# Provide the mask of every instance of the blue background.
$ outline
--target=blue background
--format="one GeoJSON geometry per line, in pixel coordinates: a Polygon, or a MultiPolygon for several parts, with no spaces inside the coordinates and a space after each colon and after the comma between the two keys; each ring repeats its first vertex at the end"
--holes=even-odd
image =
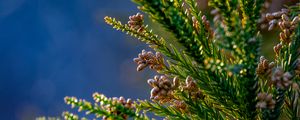
{"type": "Polygon", "coordinates": [[[146,46],[137,40],[106,25],[103,19],[107,15],[115,17],[126,23],[129,15],[135,14],[138,10],[135,4],[128,0],[0,0],[0,93],[1,97],[0,102],[0,116],[2,120],[28,120],[33,119],[38,116],[60,116],[62,111],[66,110],[70,110],[70,106],[65,105],[63,100],[64,96],[74,96],[91,100],[92,93],[97,91],[105,94],[110,97],[122,95],[126,97],[147,99],[149,95],[148,91],[151,88],[145,83],[146,79],[152,77],[148,71],[144,72],[136,72],[136,66],[132,59],[146,46]]]}

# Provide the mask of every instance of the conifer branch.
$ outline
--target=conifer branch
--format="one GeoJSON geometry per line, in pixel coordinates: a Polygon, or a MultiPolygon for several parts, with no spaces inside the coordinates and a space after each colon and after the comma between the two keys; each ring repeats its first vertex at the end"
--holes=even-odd
{"type": "MultiPolygon", "coordinates": [[[[175,44],[178,42],[181,48],[175,46],[156,34],[144,24],[144,16],[140,13],[130,16],[127,24],[123,24],[114,18],[109,17],[105,17],[105,22],[114,28],[135,37],[149,45],[156,52],[143,50],[134,60],[137,65],[137,72],[149,68],[159,73],[154,78],[147,81],[151,87],[150,100],[140,100],[133,102],[129,99],[125,100],[123,97],[115,98],[108,98],[101,94],[97,93],[93,95],[94,103],[74,97],[66,97],[65,102],[73,107],[78,108],[79,112],[84,111],[88,114],[93,114],[97,118],[101,117],[104,119],[121,119],[148,120],[147,111],[168,119],[188,120],[193,119],[261,119],[271,120],[282,119],[299,119],[300,113],[300,101],[299,97],[300,73],[300,31],[299,18],[300,10],[299,3],[295,5],[274,13],[267,13],[263,18],[269,22],[269,30],[275,29],[279,27],[281,30],[279,35],[280,43],[274,46],[275,60],[273,62],[260,55],[260,42],[262,38],[257,26],[261,23],[261,12],[268,7],[263,0],[212,0],[209,4],[214,7],[215,23],[215,28],[211,27],[210,22],[198,7],[196,0],[132,0],[139,5],[139,9],[150,15],[151,19],[159,23],[176,37],[175,44]]],[[[69,112],[63,112],[63,118],[70,120],[79,120],[78,116],[69,112]]]]}
{"type": "MultiPolygon", "coordinates": [[[[179,74],[181,78],[185,78],[189,75],[200,80],[198,84],[204,88],[208,89],[208,93],[212,95],[222,95],[222,98],[216,98],[214,99],[219,99],[219,101],[223,101],[225,99],[225,95],[227,100],[227,101],[231,101],[231,98],[235,98],[236,94],[232,83],[228,82],[230,77],[226,77],[228,78],[224,80],[217,78],[218,74],[217,76],[214,72],[205,72],[201,64],[193,63],[192,64],[193,58],[189,58],[189,56],[183,54],[178,51],[177,48],[170,46],[172,48],[170,49],[163,43],[165,43],[163,38],[159,39],[157,35],[155,35],[146,28],[142,31],[138,32],[130,28],[127,24],[123,25],[122,26],[121,22],[115,20],[114,18],[106,17],[105,19],[107,23],[122,31],[126,31],[127,33],[137,37],[142,41],[146,42],[146,43],[150,44],[150,47],[156,46],[153,48],[164,54],[168,57],[176,61],[177,62],[169,62],[170,68],[166,66],[165,65],[164,70],[160,71],[161,73],[170,74],[175,76],[179,74]],[[213,79],[206,77],[209,76],[215,77],[213,79]],[[199,66],[199,68],[195,70],[195,66],[199,66]],[[172,66],[176,66],[177,67],[172,67],[172,66]],[[212,84],[214,85],[209,85],[212,84]]],[[[222,75],[227,76],[226,73],[220,73],[220,75],[222,75]]],[[[217,54],[217,51],[213,52],[217,54]]],[[[229,102],[223,102],[227,104],[229,102]]]]}
{"type": "MultiPolygon", "coordinates": [[[[267,18],[272,20],[273,18],[273,22],[277,17],[279,20],[278,25],[281,29],[282,31],[280,34],[280,39],[281,43],[280,43],[274,47],[274,51],[276,54],[276,61],[278,65],[280,67],[276,69],[272,76],[272,81],[274,85],[273,93],[275,94],[276,102],[274,110],[264,110],[263,118],[266,119],[278,119],[283,115],[282,112],[282,108],[284,109],[286,108],[291,109],[287,111],[293,111],[293,107],[282,107],[284,104],[284,100],[288,99],[292,100],[292,102],[296,102],[293,100],[292,89],[288,89],[291,85],[293,80],[296,74],[295,73],[295,65],[297,65],[297,59],[299,56],[299,51],[298,51],[300,46],[299,41],[300,35],[299,37],[300,28],[298,22],[299,24],[299,16],[295,16],[289,13],[292,11],[286,11],[288,10],[283,11],[283,10],[279,12],[275,12],[282,17],[279,19],[276,15],[275,13],[267,15],[267,18]],[[286,98],[286,92],[288,92],[288,98],[286,98]],[[272,19],[270,18],[273,17],[272,19]]],[[[288,115],[290,116],[296,116],[292,114],[297,114],[297,111],[296,113],[290,112],[292,113],[288,115]]],[[[291,101],[287,101],[286,103],[290,105],[291,101]]]]}
{"type": "MultiPolygon", "coordinates": [[[[108,98],[103,95],[104,94],[94,93],[93,96],[95,101],[94,105],[91,103],[87,101],[82,99],[78,99],[75,97],[65,97],[65,102],[70,105],[74,108],[77,107],[79,112],[82,111],[86,111],[86,114],[94,114],[96,118],[102,117],[104,119],[116,119],[120,120],[129,118],[130,117],[141,120],[148,119],[141,115],[140,115],[134,111],[133,107],[134,107],[132,102],[129,98],[127,101],[122,97],[118,98],[108,98]]],[[[74,119],[74,120],[78,119],[78,116],[67,112],[65,112],[63,116],[68,119],[74,119]]]]}

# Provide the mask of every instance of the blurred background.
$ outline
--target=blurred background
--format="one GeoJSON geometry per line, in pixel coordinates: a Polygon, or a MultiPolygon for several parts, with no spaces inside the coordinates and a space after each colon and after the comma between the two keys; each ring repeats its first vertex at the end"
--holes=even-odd
{"type": "Polygon", "coordinates": [[[70,106],[65,105],[63,100],[64,96],[74,96],[91,100],[93,92],[100,92],[110,96],[120,96],[143,99],[148,98],[148,94],[146,80],[143,76],[148,72],[136,72],[136,65],[132,60],[145,46],[127,35],[113,29],[109,26],[105,24],[103,18],[108,15],[118,18],[123,21],[127,20],[129,15],[135,14],[138,11],[134,3],[128,0],[0,0],[0,97],[0,119],[5,120],[31,120],[38,116],[60,116],[62,111],[69,110],[70,106]]]}
{"type": "MultiPolygon", "coordinates": [[[[132,60],[141,50],[146,48],[146,46],[134,38],[130,37],[125,34],[115,30],[105,24],[103,18],[108,15],[117,18],[125,23],[129,16],[138,12],[136,5],[129,0],[0,0],[0,97],[0,119],[7,120],[31,120],[39,116],[60,116],[62,111],[66,110],[70,110],[70,107],[64,104],[63,98],[66,96],[74,96],[91,100],[91,96],[93,92],[100,92],[105,94],[110,97],[115,96],[121,96],[133,98],[148,99],[150,88],[145,81],[154,74],[148,70],[144,72],[136,72],[136,65],[132,60]]],[[[274,2],[274,4],[271,11],[279,10],[278,6],[282,5],[283,0],[274,2]]],[[[268,51],[272,51],[272,46],[269,45],[268,51]]],[[[203,4],[203,9],[207,4],[203,4]]],[[[162,29],[156,29],[158,32],[162,29]]]]}

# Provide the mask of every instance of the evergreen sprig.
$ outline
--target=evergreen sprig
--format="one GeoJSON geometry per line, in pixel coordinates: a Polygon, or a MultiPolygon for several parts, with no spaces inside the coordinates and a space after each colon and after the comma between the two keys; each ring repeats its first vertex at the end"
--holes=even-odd
{"type": "MultiPolygon", "coordinates": [[[[93,97],[95,101],[94,105],[86,100],[78,99],[75,97],[65,97],[65,102],[73,108],[77,107],[79,112],[82,111],[86,111],[86,114],[94,114],[96,118],[100,118],[101,117],[104,119],[116,119],[120,120],[125,119],[131,117],[135,118],[139,120],[144,120],[148,119],[146,117],[135,112],[133,108],[133,102],[132,104],[129,98],[127,101],[122,97],[118,98],[108,98],[102,94],[97,93],[93,93],[93,97]]],[[[72,113],[66,112],[65,111],[63,115],[65,119],[69,119],[74,120],[78,119],[78,116],[72,113]]]]}
{"type": "MultiPolygon", "coordinates": [[[[267,13],[263,18],[269,22],[269,30],[280,28],[279,38],[280,43],[274,46],[274,53],[275,57],[274,62],[268,60],[260,54],[261,41],[264,40],[258,27],[262,11],[266,9],[266,4],[270,1],[258,0],[212,0],[208,3],[214,10],[214,22],[209,21],[208,17],[201,11],[196,0],[132,0],[137,4],[139,9],[149,15],[152,20],[161,24],[166,30],[174,35],[175,39],[171,42],[153,32],[148,26],[144,24],[144,16],[140,13],[130,16],[127,24],[122,23],[114,18],[110,17],[105,17],[105,22],[114,28],[135,37],[149,45],[155,52],[143,50],[134,61],[138,64],[137,71],[141,71],[148,67],[161,75],[148,80],[148,84],[152,87],[150,100],[137,100],[133,103],[130,99],[126,100],[122,97],[118,98],[107,98],[102,94],[96,93],[93,95],[94,101],[93,103],[74,97],[65,97],[66,103],[76,108],[80,111],[84,111],[88,114],[93,114],[95,118],[112,119],[124,119],[149,120],[147,113],[150,112],[166,119],[186,120],[203,119],[251,119],[264,119],[268,120],[285,119],[299,119],[300,113],[299,87],[300,83],[300,61],[299,57],[300,43],[300,4],[298,3],[274,13],[267,13]]],[[[79,119],[79,116],[69,112],[63,113],[64,119],[73,120],[79,119]]]]}
{"type": "Polygon", "coordinates": [[[171,31],[182,45],[186,48],[187,53],[194,57],[196,61],[200,61],[200,63],[203,59],[203,51],[201,45],[202,39],[198,39],[194,33],[193,32],[194,30],[192,26],[192,21],[187,15],[185,11],[181,5],[183,1],[179,0],[171,0],[173,1],[165,0],[160,1],[154,0],[132,0],[140,6],[139,9],[149,14],[152,19],[160,23],[161,24],[167,29],[171,31]]]}
{"type": "MultiPolygon", "coordinates": [[[[154,48],[154,50],[156,50],[164,54],[168,57],[175,61],[169,61],[169,67],[165,66],[163,71],[158,71],[163,73],[181,77],[181,78],[185,78],[190,75],[191,76],[200,80],[198,82],[200,88],[202,88],[206,91],[208,91],[206,93],[211,95],[212,96],[223,94],[224,97],[220,98],[213,98],[218,100],[223,102],[225,98],[229,101],[223,103],[225,104],[224,105],[230,101],[237,95],[234,95],[236,90],[230,90],[233,89],[233,84],[224,80],[222,80],[223,78],[207,78],[207,76],[217,76],[215,72],[206,72],[203,66],[204,62],[201,66],[201,62],[197,65],[197,63],[192,63],[193,58],[191,58],[187,55],[184,54],[180,52],[172,45],[169,47],[164,44],[165,40],[162,38],[159,39],[159,37],[147,29],[147,26],[143,31],[137,32],[136,30],[130,29],[130,28],[127,24],[123,25],[120,21],[116,21],[114,18],[106,17],[105,19],[107,23],[111,25],[115,28],[119,30],[124,31],[133,36],[137,36],[140,40],[150,44],[150,47],[154,48]],[[194,66],[200,66],[198,68],[194,66]],[[221,89],[223,91],[218,91],[221,89]],[[210,85],[213,84],[215,85],[210,85]],[[219,88],[214,88],[217,87],[219,88]]],[[[215,49],[216,56],[221,57],[217,51],[215,49]]],[[[218,73],[225,76],[227,76],[226,73],[218,73]]],[[[224,79],[228,79],[231,77],[224,77],[224,79]]],[[[228,105],[227,107],[231,106],[232,105],[228,105]]],[[[231,102],[234,103],[234,101],[231,102]]],[[[219,71],[222,72],[224,71],[219,71]]]]}

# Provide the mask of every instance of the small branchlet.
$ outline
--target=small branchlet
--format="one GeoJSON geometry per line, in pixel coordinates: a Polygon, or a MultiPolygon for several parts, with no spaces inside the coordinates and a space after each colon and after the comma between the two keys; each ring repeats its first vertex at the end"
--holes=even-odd
{"type": "Polygon", "coordinates": [[[165,66],[163,57],[161,53],[160,52],[156,52],[156,54],[154,54],[150,51],[146,52],[148,51],[142,50],[142,53],[138,54],[138,58],[134,58],[134,62],[138,64],[137,71],[141,71],[148,66],[149,66],[149,68],[157,71],[162,70],[164,67],[165,66]]]}
{"type": "MultiPolygon", "coordinates": [[[[78,99],[75,97],[65,97],[65,101],[67,104],[72,106],[72,108],[77,107],[79,112],[82,111],[86,111],[86,114],[93,114],[97,117],[95,118],[103,117],[101,118],[105,120],[110,119],[126,119],[130,117],[134,117],[137,118],[142,117],[135,113],[133,103],[130,98],[126,100],[122,97],[118,98],[108,98],[102,94],[96,93],[95,94],[94,92],[93,97],[95,101],[95,104],[93,104],[87,101],[82,99],[78,99]]],[[[67,117],[72,117],[71,115],[67,114],[67,117]]],[[[74,115],[72,116],[75,117],[74,115]]]]}
{"type": "Polygon", "coordinates": [[[262,109],[266,109],[264,108],[270,109],[274,109],[275,107],[276,102],[275,101],[272,97],[272,95],[267,93],[259,93],[257,96],[258,102],[256,106],[257,108],[262,109]]]}
{"type": "MultiPolygon", "coordinates": [[[[132,24],[123,24],[119,21],[118,21],[114,18],[106,16],[104,19],[106,23],[110,25],[114,28],[123,32],[125,32],[130,35],[136,37],[142,41],[145,42],[151,46],[153,46],[150,48],[165,47],[164,42],[165,42],[164,39],[160,38],[151,31],[147,30],[145,26],[140,24],[143,22],[137,22],[138,25],[134,25],[133,22],[134,21],[128,22],[132,24]]],[[[136,17],[136,16],[131,19],[135,18],[136,19],[141,17],[134,18],[136,17]]],[[[138,16],[141,16],[139,13],[138,16]]]]}
{"type": "MultiPolygon", "coordinates": [[[[148,14],[152,19],[161,24],[168,30],[173,33],[177,39],[175,41],[179,43],[183,46],[184,46],[184,51],[191,56],[191,57],[200,62],[203,58],[203,52],[204,52],[209,55],[208,46],[204,42],[208,42],[204,40],[206,39],[199,39],[199,35],[201,35],[200,37],[204,38],[205,31],[201,31],[201,33],[197,33],[195,34],[192,21],[189,17],[190,17],[188,14],[189,10],[184,10],[186,9],[180,5],[184,2],[182,1],[169,1],[171,0],[165,1],[160,0],[158,1],[150,1],[132,0],[135,2],[140,5],[139,9],[148,14]]],[[[194,17],[193,13],[191,13],[194,17]]],[[[199,24],[200,22],[198,18],[199,24]]]]}
{"type": "Polygon", "coordinates": [[[107,112],[108,112],[109,115],[103,116],[103,118],[104,120],[108,120],[113,118],[117,118],[114,116],[116,116],[123,119],[127,119],[129,117],[135,117],[134,108],[134,107],[133,103],[131,99],[127,99],[127,100],[123,97],[116,98],[118,97],[108,98],[103,95],[104,94],[95,93],[94,92],[93,97],[95,101],[95,102],[100,103],[102,108],[103,109],[107,112]]]}
{"type": "MultiPolygon", "coordinates": [[[[123,97],[118,97],[120,98],[115,97],[113,98],[112,99],[112,104],[119,104],[123,106],[124,106],[124,108],[128,109],[132,109],[134,108],[132,100],[130,99],[125,100],[125,98],[123,97]]],[[[120,116],[124,119],[127,119],[128,117],[128,115],[123,113],[121,113],[123,112],[117,109],[117,108],[110,105],[106,105],[105,108],[105,110],[109,112],[110,114],[114,114],[116,116],[120,116]]],[[[104,120],[108,120],[109,118],[106,116],[103,117],[104,120]]]]}

